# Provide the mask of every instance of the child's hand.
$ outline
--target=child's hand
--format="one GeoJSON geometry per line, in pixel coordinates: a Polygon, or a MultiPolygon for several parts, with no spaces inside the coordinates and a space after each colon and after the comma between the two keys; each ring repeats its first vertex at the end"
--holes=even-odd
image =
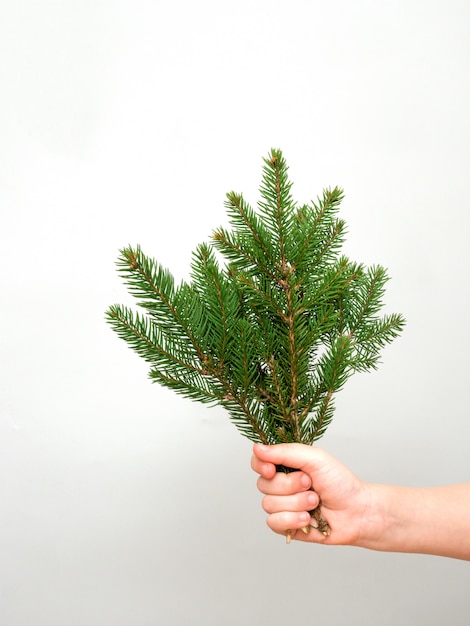
{"type": "Polygon", "coordinates": [[[260,475],[257,485],[259,489],[265,496],[262,503],[264,510],[268,513],[267,524],[274,532],[286,535],[290,530],[292,538],[304,541],[331,544],[356,544],[364,529],[365,515],[367,507],[367,486],[348,469],[333,457],[321,449],[301,444],[283,444],[268,446],[255,444],[252,460],[252,469],[260,475]],[[320,501],[323,518],[330,524],[331,534],[327,537],[312,528],[308,534],[300,531],[312,521],[308,512],[317,507],[320,501]],[[276,472],[276,466],[281,464],[300,471],[288,473],[276,472]]]}

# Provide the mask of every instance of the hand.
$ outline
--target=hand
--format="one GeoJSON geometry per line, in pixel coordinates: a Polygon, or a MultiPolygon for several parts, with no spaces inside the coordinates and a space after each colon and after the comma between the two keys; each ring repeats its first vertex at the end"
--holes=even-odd
{"type": "Polygon", "coordinates": [[[264,495],[263,508],[268,513],[267,524],[274,532],[290,536],[295,540],[334,545],[353,545],[381,551],[430,554],[470,560],[470,483],[428,488],[403,487],[365,483],[332,456],[320,448],[293,443],[268,446],[255,444],[251,467],[259,474],[258,487],[264,495]],[[322,517],[330,524],[331,532],[327,537],[313,528],[307,535],[300,530],[310,523],[309,511],[314,508],[320,504],[322,517]],[[287,474],[276,472],[276,464],[301,470],[287,474]]]}
{"type": "Polygon", "coordinates": [[[367,513],[369,497],[367,485],[353,474],[350,470],[322,449],[301,444],[282,444],[270,446],[255,444],[252,465],[253,470],[259,474],[258,488],[265,496],[262,503],[264,510],[268,513],[267,524],[274,532],[285,535],[290,531],[293,539],[317,543],[359,545],[367,523],[367,513]],[[311,519],[308,512],[315,508],[320,502],[322,517],[329,523],[331,534],[326,537],[317,530],[311,529],[307,535],[300,530],[310,524],[311,519]],[[286,474],[275,471],[278,463],[301,471],[286,474]]]}

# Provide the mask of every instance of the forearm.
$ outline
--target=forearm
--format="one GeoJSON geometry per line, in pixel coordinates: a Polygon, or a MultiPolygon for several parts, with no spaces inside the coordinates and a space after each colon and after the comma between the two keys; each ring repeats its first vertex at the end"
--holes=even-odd
{"type": "Polygon", "coordinates": [[[470,483],[467,484],[429,488],[412,488],[381,485],[368,485],[369,505],[363,520],[361,533],[358,538],[357,545],[377,550],[388,551],[432,554],[470,560],[470,483]]]}

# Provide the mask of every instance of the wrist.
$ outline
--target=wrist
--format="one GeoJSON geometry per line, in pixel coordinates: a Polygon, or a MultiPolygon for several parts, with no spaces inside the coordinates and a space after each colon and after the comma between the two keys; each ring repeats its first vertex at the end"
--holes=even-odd
{"type": "Polygon", "coordinates": [[[370,549],[384,551],[393,551],[395,545],[400,544],[400,536],[406,533],[404,520],[400,519],[397,508],[395,489],[386,485],[365,483],[364,488],[364,507],[357,538],[355,545],[370,549]]]}
{"type": "Polygon", "coordinates": [[[368,503],[364,520],[361,546],[380,551],[403,552],[436,553],[436,538],[434,530],[434,511],[429,510],[429,504],[427,500],[427,494],[430,490],[415,488],[394,486],[379,484],[367,484],[368,503]]]}

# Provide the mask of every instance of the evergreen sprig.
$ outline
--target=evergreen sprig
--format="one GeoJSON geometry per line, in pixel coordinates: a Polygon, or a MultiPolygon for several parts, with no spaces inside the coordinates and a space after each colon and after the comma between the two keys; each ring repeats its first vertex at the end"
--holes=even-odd
{"type": "Polygon", "coordinates": [[[117,265],[119,273],[141,309],[139,314],[122,305],[112,305],[106,313],[107,320],[122,339],[150,364],[151,379],[191,399],[224,406],[241,433],[253,441],[266,443],[297,442],[311,444],[323,435],[333,416],[335,395],[353,373],[377,367],[381,349],[399,334],[404,324],[403,316],[395,314],[380,316],[387,274],[382,266],[366,267],[351,261],[340,253],[347,226],[337,215],[344,194],[340,188],[328,189],[314,202],[298,206],[292,197],[287,165],[280,150],[272,150],[265,160],[257,212],[238,193],[230,192],[225,203],[231,227],[214,230],[211,243],[200,244],[192,255],[190,281],[176,285],[173,276],[156,261],[144,255],[139,246],[122,248],[117,265]],[[221,266],[217,258],[221,256],[225,263],[221,266]]]}

